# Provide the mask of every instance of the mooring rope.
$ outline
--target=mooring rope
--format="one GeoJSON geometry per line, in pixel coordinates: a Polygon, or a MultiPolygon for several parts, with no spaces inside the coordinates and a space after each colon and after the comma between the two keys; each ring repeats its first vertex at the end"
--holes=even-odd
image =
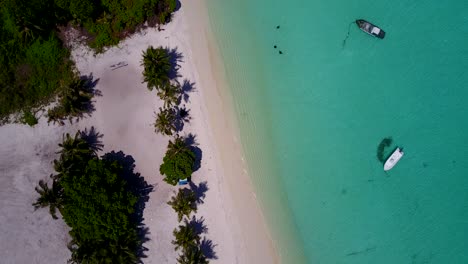
{"type": "Polygon", "coordinates": [[[343,49],[346,43],[346,40],[349,38],[351,26],[354,22],[355,23],[354,21],[350,23],[348,27],[348,31],[346,36],[344,40],[343,41],[342,47],[343,49]]]}

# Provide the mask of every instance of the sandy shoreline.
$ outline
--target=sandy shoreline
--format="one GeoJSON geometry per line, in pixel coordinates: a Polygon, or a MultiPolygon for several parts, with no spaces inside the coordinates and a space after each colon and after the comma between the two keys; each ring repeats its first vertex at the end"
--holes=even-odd
{"type": "Polygon", "coordinates": [[[208,188],[205,199],[195,217],[203,219],[208,230],[204,236],[214,253],[210,263],[277,263],[278,258],[255,197],[244,161],[235,120],[223,75],[222,65],[210,32],[205,6],[202,0],[182,1],[182,7],[176,13],[173,21],[160,32],[151,29],[135,35],[102,54],[94,56],[81,47],[72,52],[81,75],[92,75],[97,82],[96,88],[103,94],[95,99],[95,110],[92,115],[76,124],[59,127],[46,124],[45,118],[34,128],[18,125],[7,125],[0,128],[0,202],[0,232],[4,234],[0,240],[0,252],[5,263],[64,263],[70,255],[65,245],[68,241],[67,228],[61,220],[53,221],[46,210],[33,211],[31,204],[36,196],[34,188],[40,179],[46,179],[52,171],[51,161],[56,157],[55,151],[63,133],[93,126],[103,135],[104,153],[111,151],[121,151],[135,160],[135,171],[141,174],[149,184],[155,187],[144,210],[145,225],[149,228],[148,241],[144,245],[147,249],[143,263],[174,263],[177,255],[171,243],[173,230],[177,224],[176,215],[166,203],[176,188],[164,183],[158,171],[169,138],[155,134],[152,126],[155,118],[154,112],[162,105],[154,92],[149,92],[142,82],[141,54],[149,45],[176,48],[183,56],[178,73],[180,82],[187,80],[194,88],[185,104],[190,111],[191,120],[183,129],[182,135],[195,134],[198,146],[202,151],[201,168],[193,174],[194,184],[206,183],[208,188]],[[122,61],[126,66],[116,69],[109,67],[122,61]]]}

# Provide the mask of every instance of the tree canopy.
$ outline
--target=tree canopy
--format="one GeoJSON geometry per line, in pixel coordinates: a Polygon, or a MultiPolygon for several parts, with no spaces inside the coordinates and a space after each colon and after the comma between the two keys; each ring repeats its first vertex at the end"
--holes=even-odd
{"type": "Polygon", "coordinates": [[[143,59],[141,64],[144,68],[143,74],[144,80],[147,84],[147,88],[150,90],[156,89],[158,90],[164,88],[164,87],[169,88],[168,85],[170,85],[170,75],[171,66],[170,57],[167,50],[162,47],[155,48],[151,46],[147,48],[147,50],[143,52],[143,59]]]}
{"type": "MultiPolygon", "coordinates": [[[[36,108],[52,101],[56,95],[69,94],[65,91],[78,77],[73,63],[70,59],[70,53],[64,42],[67,28],[71,26],[76,27],[87,39],[89,45],[97,51],[102,51],[105,47],[117,44],[122,39],[142,27],[146,20],[150,26],[168,23],[172,14],[176,9],[178,0],[99,0],[95,1],[89,0],[0,0],[0,69],[0,123],[7,122],[10,115],[21,110],[36,108]]],[[[65,116],[78,114],[74,110],[83,111],[76,105],[82,103],[79,99],[76,104],[72,103],[52,112],[52,116],[65,116]]],[[[74,101],[66,100],[63,103],[69,103],[74,101]]]]}
{"type": "Polygon", "coordinates": [[[176,185],[180,179],[185,179],[191,177],[194,167],[196,159],[196,155],[195,154],[181,137],[177,137],[173,140],[170,140],[168,146],[163,162],[160,167],[160,173],[165,176],[164,181],[172,185],[176,185]]]}
{"type": "Polygon", "coordinates": [[[53,217],[55,208],[59,209],[63,219],[71,229],[70,233],[72,241],[69,247],[72,252],[71,263],[138,263],[137,250],[141,243],[137,233],[137,225],[131,216],[135,213],[136,205],[138,198],[130,189],[123,175],[124,171],[122,166],[119,162],[101,158],[96,154],[96,149],[83,138],[80,131],[73,137],[67,134],[60,145],[59,158],[53,162],[57,174],[53,175],[53,186],[51,190],[43,181],[39,182],[40,188],[36,189],[40,195],[37,202],[33,204],[36,208],[49,206],[53,217]]]}

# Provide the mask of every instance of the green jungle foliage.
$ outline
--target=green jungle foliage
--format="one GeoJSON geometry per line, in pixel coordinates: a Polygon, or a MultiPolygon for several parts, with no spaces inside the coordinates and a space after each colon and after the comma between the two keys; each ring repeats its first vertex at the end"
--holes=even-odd
{"type": "Polygon", "coordinates": [[[171,206],[177,214],[178,216],[178,222],[182,221],[183,216],[189,217],[192,212],[196,213],[197,211],[197,202],[196,204],[197,199],[195,194],[192,190],[185,188],[181,188],[183,189],[179,189],[178,193],[172,197],[171,198],[171,199],[167,204],[171,206]]]}
{"type": "Polygon", "coordinates": [[[54,168],[58,173],[52,176],[53,184],[51,189],[43,182],[39,182],[40,188],[36,188],[37,192],[41,195],[34,204],[35,208],[50,206],[51,213],[55,217],[55,209],[59,209],[64,220],[71,229],[70,233],[72,240],[69,247],[72,252],[71,263],[138,263],[137,250],[141,243],[137,234],[137,227],[131,217],[135,210],[137,198],[132,192],[128,191],[127,182],[122,178],[123,168],[118,162],[101,159],[96,153],[96,149],[85,141],[79,132],[73,137],[67,134],[60,146],[60,158],[54,161],[54,168]]]}
{"type": "Polygon", "coordinates": [[[9,115],[23,109],[38,107],[52,101],[57,93],[69,86],[77,77],[73,62],[69,60],[70,54],[58,36],[62,33],[59,29],[70,24],[77,27],[88,36],[90,46],[100,51],[107,46],[117,44],[119,40],[127,36],[148,20],[150,26],[167,23],[176,8],[177,0],[27,0],[0,0],[0,75],[0,123],[7,122],[9,115]]]}
{"type": "Polygon", "coordinates": [[[170,140],[168,146],[163,162],[160,167],[160,173],[165,176],[164,181],[172,185],[176,185],[180,179],[185,179],[191,177],[196,159],[196,155],[185,142],[182,138],[176,137],[174,141],[170,140]]]}

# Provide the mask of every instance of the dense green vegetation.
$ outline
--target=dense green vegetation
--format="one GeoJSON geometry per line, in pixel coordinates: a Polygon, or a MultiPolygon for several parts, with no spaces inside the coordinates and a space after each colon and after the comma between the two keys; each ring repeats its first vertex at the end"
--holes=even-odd
{"type": "Polygon", "coordinates": [[[23,110],[23,114],[21,118],[21,122],[24,124],[26,124],[32,127],[38,123],[38,120],[34,113],[30,110],[23,110]]]}
{"type": "MultiPolygon", "coordinates": [[[[119,40],[138,30],[146,20],[150,26],[163,24],[169,21],[177,6],[177,0],[17,0],[0,0],[0,69],[0,119],[2,123],[7,121],[10,114],[25,110],[39,107],[52,101],[56,95],[62,95],[62,102],[67,93],[65,89],[76,88],[77,73],[74,68],[74,63],[69,59],[70,53],[64,42],[65,31],[72,26],[77,28],[87,39],[89,45],[96,50],[100,51],[107,46],[117,44],[119,40]]],[[[83,110],[65,105],[56,109],[52,113],[52,120],[58,121],[70,116],[76,117],[77,113],[72,110],[83,110]]],[[[69,103],[70,99],[64,102],[69,103]]]]}
{"type": "Polygon", "coordinates": [[[124,176],[124,169],[119,162],[111,159],[99,157],[96,152],[99,148],[85,140],[82,133],[78,132],[74,137],[67,134],[60,146],[60,157],[54,161],[54,168],[57,174],[51,176],[53,183],[51,189],[42,180],[36,189],[40,196],[35,204],[35,208],[50,206],[51,215],[55,218],[55,209],[59,210],[63,219],[71,229],[70,233],[72,241],[69,247],[72,252],[71,263],[138,263],[137,251],[141,243],[137,233],[137,224],[132,216],[135,212],[136,204],[138,200],[137,195],[131,191],[128,183],[124,176]]]}
{"type": "Polygon", "coordinates": [[[160,173],[165,176],[164,181],[172,185],[176,185],[179,180],[189,178],[191,177],[194,167],[196,159],[195,154],[181,137],[177,137],[173,140],[170,140],[168,146],[163,162],[160,167],[160,173]]]}

